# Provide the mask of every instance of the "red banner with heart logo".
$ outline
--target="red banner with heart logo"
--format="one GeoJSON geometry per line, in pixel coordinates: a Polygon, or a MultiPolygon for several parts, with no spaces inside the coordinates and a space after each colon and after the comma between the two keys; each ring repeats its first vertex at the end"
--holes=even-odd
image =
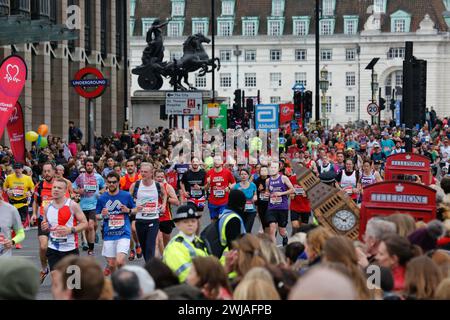
{"type": "Polygon", "coordinates": [[[25,144],[24,123],[24,119],[23,114],[22,107],[19,102],[17,102],[9,119],[7,126],[8,135],[10,140],[11,149],[14,156],[16,162],[19,162],[25,164],[25,144]]]}
{"type": "Polygon", "coordinates": [[[3,60],[0,66],[0,139],[3,135],[4,131],[11,116],[15,109],[16,103],[25,85],[27,77],[27,67],[25,61],[20,56],[12,55],[3,60]]]}
{"type": "Polygon", "coordinates": [[[293,119],[294,115],[294,105],[291,103],[287,103],[289,104],[280,104],[280,124],[283,124],[289,122],[293,119]]]}

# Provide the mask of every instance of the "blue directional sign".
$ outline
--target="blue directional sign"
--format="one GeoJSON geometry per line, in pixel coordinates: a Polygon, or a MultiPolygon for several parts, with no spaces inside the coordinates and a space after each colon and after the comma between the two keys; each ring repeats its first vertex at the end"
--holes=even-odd
{"type": "Polygon", "coordinates": [[[295,91],[297,91],[304,92],[306,88],[304,86],[302,83],[297,83],[293,86],[292,90],[295,91]]]}
{"type": "Polygon", "coordinates": [[[259,130],[263,129],[267,130],[278,129],[279,119],[279,105],[275,104],[263,104],[259,105],[256,105],[255,112],[255,119],[256,129],[259,130]]]}

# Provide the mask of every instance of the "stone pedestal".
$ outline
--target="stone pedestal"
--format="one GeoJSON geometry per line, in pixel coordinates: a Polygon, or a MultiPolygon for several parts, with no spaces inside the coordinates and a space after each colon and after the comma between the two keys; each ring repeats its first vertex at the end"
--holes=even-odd
{"type": "MultiPolygon", "coordinates": [[[[130,127],[135,128],[148,126],[151,128],[156,128],[161,126],[168,129],[170,126],[180,128],[189,128],[189,118],[193,116],[176,116],[176,119],[170,123],[169,116],[167,120],[160,120],[160,111],[161,105],[165,105],[166,95],[167,92],[174,92],[170,90],[149,91],[141,90],[137,90],[131,98],[131,123],[130,127]]],[[[207,104],[212,102],[212,91],[198,91],[202,92],[203,100],[203,104],[207,104]]],[[[216,96],[215,101],[217,103],[222,103],[228,99],[226,98],[216,96]]]]}

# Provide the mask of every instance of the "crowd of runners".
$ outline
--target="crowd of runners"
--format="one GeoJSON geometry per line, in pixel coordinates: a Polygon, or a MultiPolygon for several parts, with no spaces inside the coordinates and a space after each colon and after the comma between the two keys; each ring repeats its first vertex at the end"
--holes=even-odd
{"type": "MultiPolygon", "coordinates": [[[[51,274],[52,292],[55,299],[366,299],[450,299],[450,176],[448,170],[450,159],[450,130],[447,118],[437,118],[412,133],[413,152],[428,157],[432,168],[431,186],[437,190],[439,218],[426,224],[404,214],[369,220],[362,242],[353,242],[347,238],[334,235],[315,220],[307,194],[297,181],[291,165],[297,163],[313,171],[323,182],[345,191],[356,204],[361,203],[364,187],[383,180],[386,157],[392,154],[405,152],[406,138],[403,128],[351,124],[301,133],[280,129],[278,158],[261,156],[255,164],[232,162],[225,152],[212,148],[210,139],[202,141],[203,158],[173,154],[181,140],[173,139],[172,129],[140,128],[96,139],[95,148],[88,150],[80,143],[81,131],[71,125],[68,142],[56,137],[49,137],[49,145],[46,149],[31,148],[25,164],[15,162],[10,150],[4,146],[0,151],[2,199],[0,203],[0,298],[34,299],[42,282],[51,274]],[[14,251],[22,249],[21,243],[33,228],[37,228],[39,268],[14,257],[14,251]],[[81,289],[67,286],[68,269],[77,265],[81,275],[81,289]],[[95,256],[94,247],[99,245],[107,266],[101,267],[102,260],[95,256]],[[207,223],[200,223],[201,215],[208,215],[207,223]],[[28,275],[22,278],[24,269],[28,275]],[[373,281],[373,269],[377,276],[373,281]]],[[[255,136],[247,141],[249,150],[261,151],[261,137],[255,136]]]]}

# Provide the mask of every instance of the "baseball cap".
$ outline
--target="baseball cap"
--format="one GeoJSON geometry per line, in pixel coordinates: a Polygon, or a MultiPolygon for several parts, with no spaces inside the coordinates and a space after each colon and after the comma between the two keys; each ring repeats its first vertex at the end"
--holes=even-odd
{"type": "Polygon", "coordinates": [[[377,142],[376,141],[373,145],[374,149],[376,147],[380,147],[379,143],[377,142]]]}
{"type": "Polygon", "coordinates": [[[24,165],[22,163],[16,162],[15,164],[14,162],[13,169],[23,169],[24,165]]]}

